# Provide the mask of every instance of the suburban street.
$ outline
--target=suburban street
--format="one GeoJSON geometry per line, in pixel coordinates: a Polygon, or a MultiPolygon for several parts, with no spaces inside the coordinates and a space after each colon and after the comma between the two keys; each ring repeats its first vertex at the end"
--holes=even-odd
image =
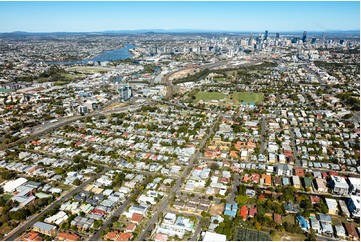
{"type": "MultiPolygon", "coordinates": [[[[177,180],[176,184],[174,185],[169,193],[169,194],[173,194],[179,192],[180,189],[183,184],[183,179],[184,179],[189,175],[192,170],[194,166],[194,162],[198,160],[200,156],[201,152],[207,141],[213,133],[217,122],[218,122],[218,119],[216,119],[210,131],[206,137],[201,141],[196,153],[191,159],[187,167],[182,174],[177,180]]],[[[147,240],[146,236],[150,226],[156,223],[158,219],[159,212],[165,211],[168,207],[171,199],[172,200],[172,195],[169,197],[165,197],[161,200],[160,204],[161,203],[159,207],[147,224],[143,230],[138,236],[135,240],[143,240],[141,241],[147,240]]]]}
{"type": "Polygon", "coordinates": [[[38,214],[35,215],[28,220],[24,223],[16,228],[10,232],[8,236],[3,239],[6,241],[12,241],[16,240],[19,236],[33,226],[38,220],[41,216],[45,214],[49,211],[54,208],[59,204],[63,203],[68,199],[72,197],[75,194],[81,191],[85,187],[105,173],[110,169],[106,168],[103,171],[96,175],[96,176],[92,177],[80,185],[74,188],[64,195],[63,195],[58,199],[53,202],[47,207],[38,214]]]}

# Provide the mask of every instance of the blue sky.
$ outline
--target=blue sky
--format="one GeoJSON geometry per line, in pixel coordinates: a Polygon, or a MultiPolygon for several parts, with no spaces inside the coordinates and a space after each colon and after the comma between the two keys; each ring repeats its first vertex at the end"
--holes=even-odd
{"type": "Polygon", "coordinates": [[[267,2],[0,2],[0,32],[25,31],[34,32],[81,31],[125,30],[148,29],[193,29],[247,31],[263,31],[267,29],[271,32],[298,31],[360,30],[360,2],[271,2],[267,2]]]}

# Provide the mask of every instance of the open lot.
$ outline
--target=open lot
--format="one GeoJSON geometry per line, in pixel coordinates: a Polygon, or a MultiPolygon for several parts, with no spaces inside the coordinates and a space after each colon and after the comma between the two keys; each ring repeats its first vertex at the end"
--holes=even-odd
{"type": "Polygon", "coordinates": [[[272,235],[272,240],[277,241],[303,241],[305,240],[305,236],[302,234],[295,233],[281,232],[276,232],[276,233],[273,237],[272,235]]]}

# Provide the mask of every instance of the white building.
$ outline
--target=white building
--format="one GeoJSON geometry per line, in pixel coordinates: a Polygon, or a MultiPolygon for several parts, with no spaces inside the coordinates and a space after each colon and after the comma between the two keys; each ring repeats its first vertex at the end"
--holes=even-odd
{"type": "Polygon", "coordinates": [[[340,195],[347,195],[349,192],[349,187],[348,183],[347,183],[345,178],[338,176],[332,176],[331,174],[330,187],[334,193],[340,195]]]}
{"type": "Polygon", "coordinates": [[[219,242],[226,241],[226,235],[210,232],[209,233],[208,231],[204,233],[204,236],[202,241],[213,242],[219,242]]]}
{"type": "Polygon", "coordinates": [[[27,181],[27,179],[23,178],[18,178],[18,179],[10,181],[7,182],[3,187],[5,193],[11,193],[15,191],[19,186],[24,185],[27,181]]]}

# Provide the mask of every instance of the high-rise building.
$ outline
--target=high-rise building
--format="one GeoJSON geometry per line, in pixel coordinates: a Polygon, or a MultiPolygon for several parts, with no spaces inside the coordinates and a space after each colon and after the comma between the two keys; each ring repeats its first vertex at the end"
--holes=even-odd
{"type": "Polygon", "coordinates": [[[253,41],[253,33],[251,33],[248,43],[249,46],[251,46],[253,41]]]}
{"type": "Polygon", "coordinates": [[[268,30],[266,30],[265,33],[264,40],[267,40],[268,36],[268,30]]]}
{"type": "Polygon", "coordinates": [[[302,39],[303,43],[306,43],[307,33],[305,30],[303,33],[303,38],[302,39]]]}
{"type": "Polygon", "coordinates": [[[311,44],[315,44],[316,42],[316,38],[314,36],[311,41],[311,44]]]}
{"type": "Polygon", "coordinates": [[[278,33],[276,33],[276,39],[279,39],[280,38],[280,34],[278,33]]]}
{"type": "Polygon", "coordinates": [[[322,37],[322,43],[325,43],[326,36],[325,32],[323,32],[322,37]]]}
{"type": "Polygon", "coordinates": [[[123,83],[118,86],[118,88],[119,96],[121,101],[128,101],[132,96],[132,89],[128,83],[123,83]]]}

